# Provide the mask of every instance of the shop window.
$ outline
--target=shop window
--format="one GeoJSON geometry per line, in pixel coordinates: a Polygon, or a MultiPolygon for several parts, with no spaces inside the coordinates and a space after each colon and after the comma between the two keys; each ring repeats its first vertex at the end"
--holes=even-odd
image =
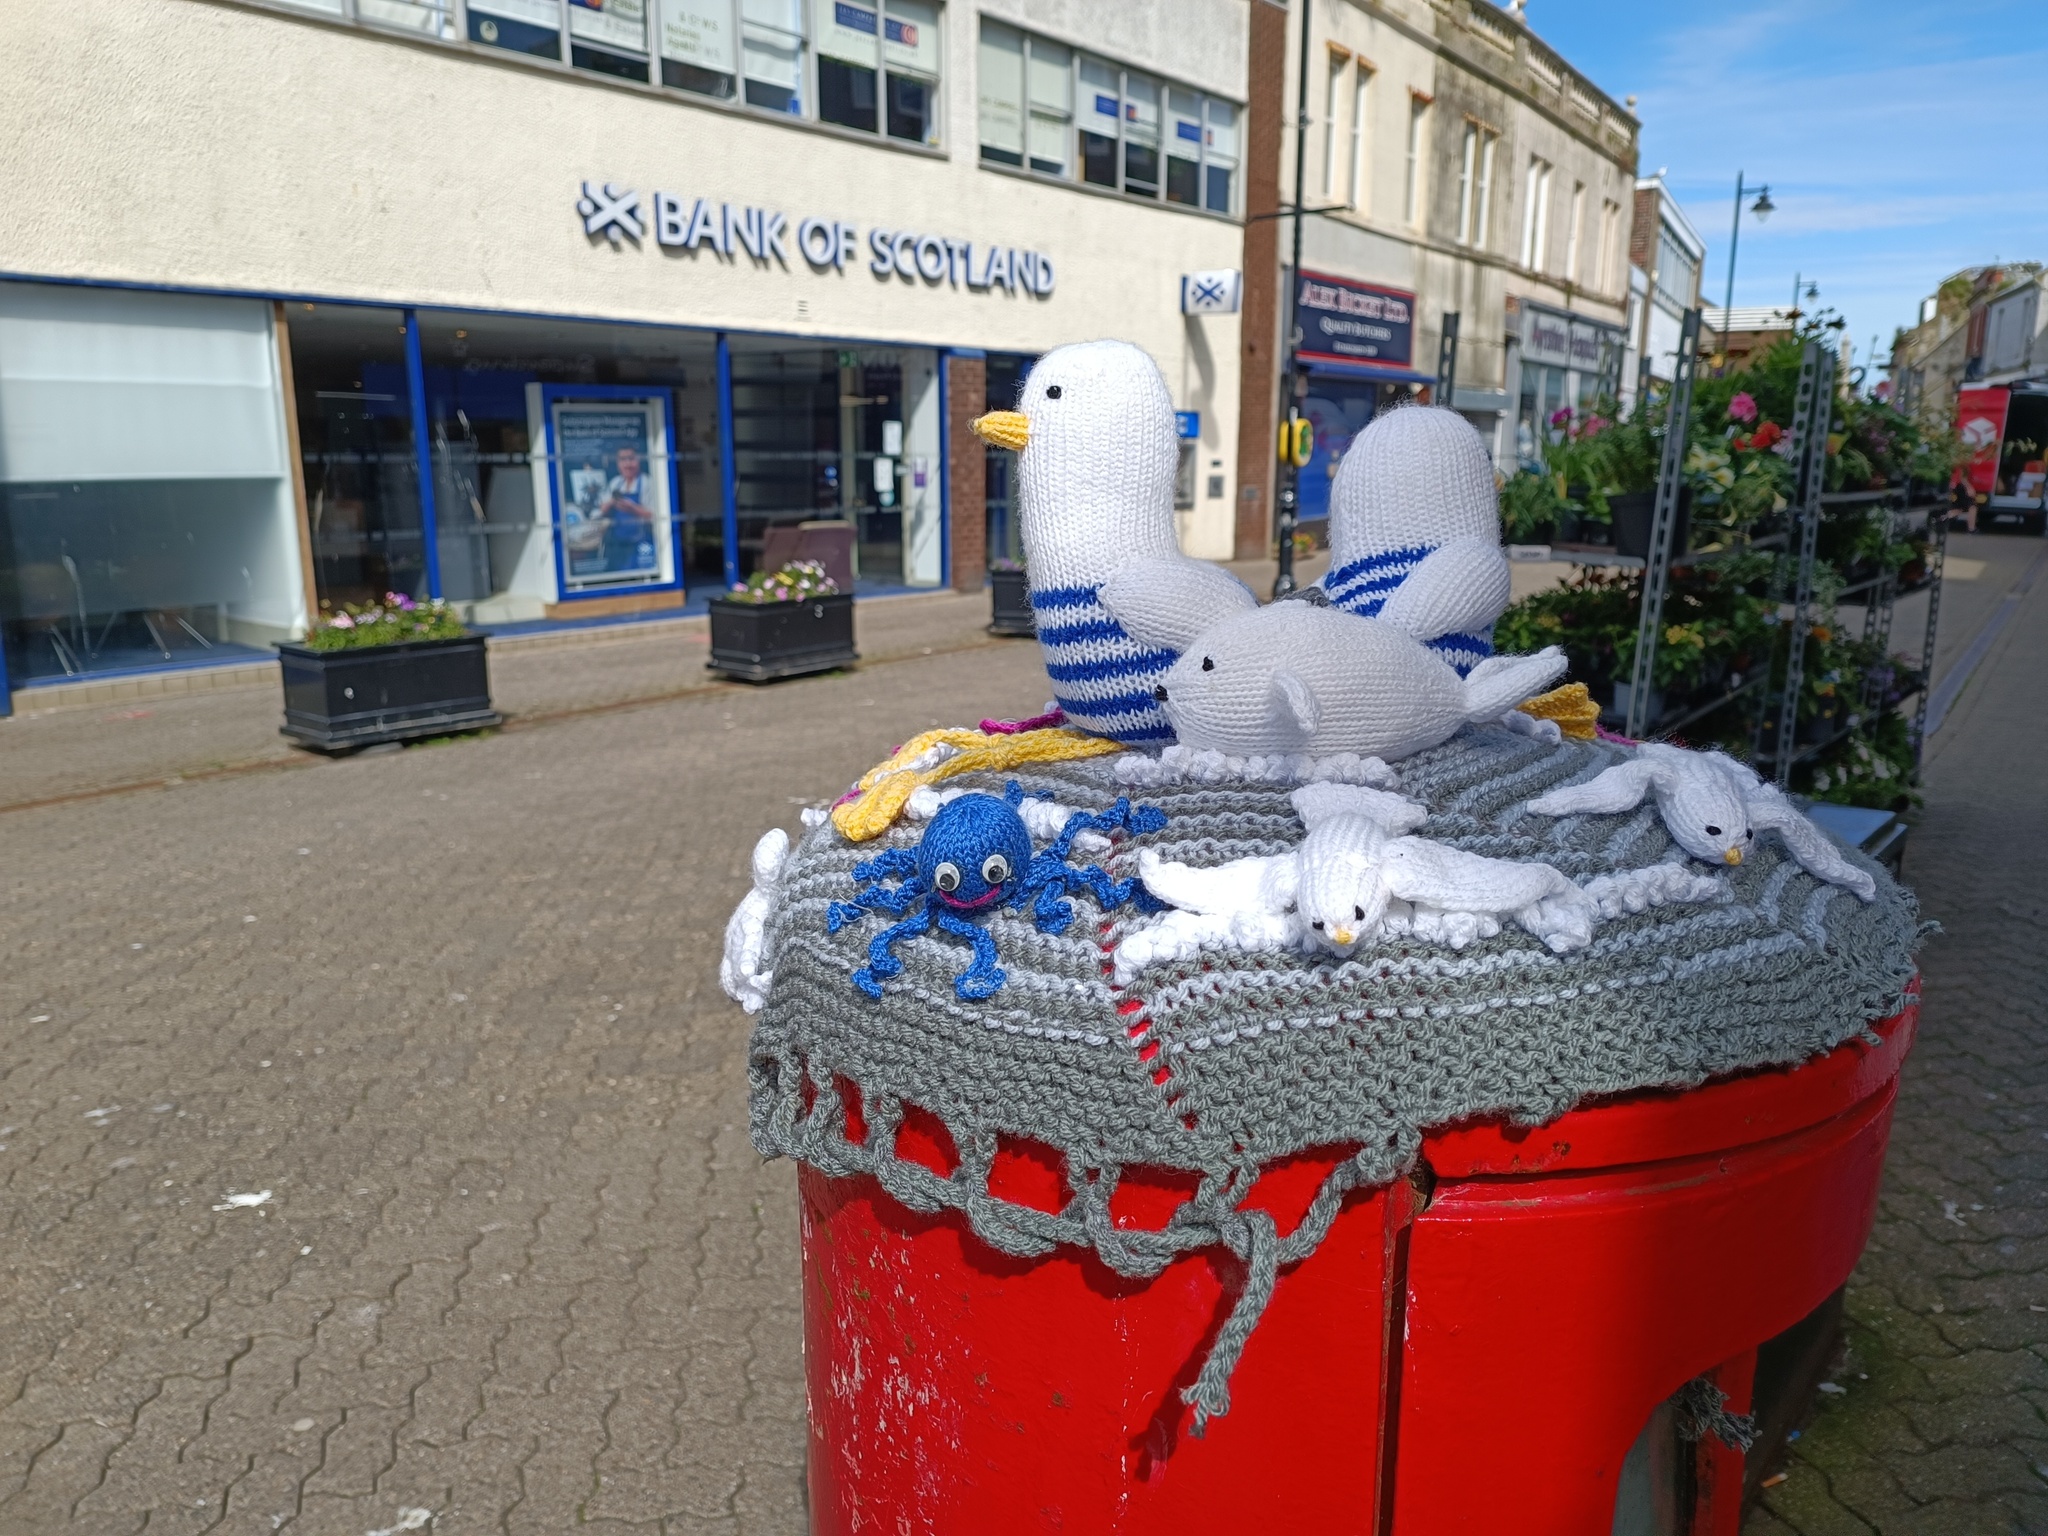
{"type": "Polygon", "coordinates": [[[1026,71],[1024,35],[1014,29],[985,19],[980,27],[977,80],[980,157],[1001,164],[1020,167],[1025,163],[1026,133],[1024,104],[1026,71]]]}
{"type": "Polygon", "coordinates": [[[1029,103],[1028,148],[1031,169],[1044,174],[1063,176],[1070,174],[1072,158],[1073,70],[1071,50],[1062,45],[1037,38],[1030,39],[1028,66],[1029,103]]]}
{"type": "Polygon", "coordinates": [[[1170,88],[1167,93],[1165,193],[1168,201],[1193,207],[1200,206],[1200,161],[1204,137],[1202,98],[1193,92],[1170,88]]]}
{"type": "Polygon", "coordinates": [[[304,629],[305,604],[270,305],[259,301],[0,282],[0,639],[14,683],[262,655],[304,629]]]}
{"type": "Polygon", "coordinates": [[[1205,205],[1210,211],[1227,214],[1232,211],[1235,176],[1238,163],[1238,108],[1232,104],[1212,98],[1207,101],[1207,143],[1205,147],[1205,205]]]}
{"type": "Polygon", "coordinates": [[[734,96],[738,68],[735,22],[731,0],[659,0],[656,28],[662,84],[723,100],[734,96]]]}
{"type": "Polygon", "coordinates": [[[452,38],[455,34],[451,0],[355,0],[355,14],[359,20],[388,29],[441,38],[452,38]]]}
{"type": "Polygon", "coordinates": [[[1124,92],[1124,190],[1132,196],[1155,199],[1159,196],[1160,164],[1160,92],[1158,83],[1134,72],[1126,71],[1124,92]]]}
{"type": "Polygon", "coordinates": [[[512,52],[552,59],[561,58],[561,12],[557,0],[471,0],[465,10],[470,41],[512,52]]]}
{"type": "MultiPolygon", "coordinates": [[[[1016,453],[990,445],[984,450],[984,480],[987,559],[992,563],[998,560],[1022,562],[1023,550],[1017,504],[1016,453]]],[[[1027,355],[990,353],[986,361],[986,410],[1008,410],[1016,408],[1025,378],[1036,359],[1027,355]]]]}
{"type": "Polygon", "coordinates": [[[361,602],[395,591],[418,597],[428,596],[424,537],[406,362],[405,321],[402,311],[306,304],[286,308],[297,415],[318,596],[323,603],[361,602]]]}
{"type": "Polygon", "coordinates": [[[500,624],[562,616],[556,602],[669,587],[680,571],[717,582],[723,570],[722,496],[718,457],[715,340],[708,332],[518,319],[486,314],[430,312],[420,317],[441,593],[477,623],[500,624]],[[556,459],[545,452],[552,428],[556,459]]]}
{"type": "Polygon", "coordinates": [[[1115,66],[1098,59],[1082,57],[1079,68],[1080,98],[1077,108],[1083,180],[1090,184],[1111,188],[1119,186],[1118,165],[1122,92],[1121,71],[1115,66]]]}
{"type": "Polygon", "coordinates": [[[611,76],[645,81],[650,77],[646,33],[646,0],[568,0],[568,11],[572,64],[576,67],[611,76]]]}
{"type": "Polygon", "coordinates": [[[803,36],[799,0],[741,0],[744,98],[749,105],[794,114],[802,112],[803,36]]]}

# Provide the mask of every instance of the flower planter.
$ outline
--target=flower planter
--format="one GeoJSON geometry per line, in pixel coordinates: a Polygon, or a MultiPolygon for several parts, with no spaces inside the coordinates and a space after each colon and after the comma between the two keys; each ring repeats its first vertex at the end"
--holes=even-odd
{"type": "Polygon", "coordinates": [[[738,679],[757,682],[841,668],[859,659],[854,648],[853,597],[849,592],[790,601],[750,603],[715,597],[710,603],[710,669],[738,679]]]}
{"type": "Polygon", "coordinates": [[[1031,605],[1027,575],[1023,570],[998,570],[990,572],[991,604],[991,621],[988,628],[991,633],[1004,636],[1029,637],[1035,635],[1035,619],[1031,605]]]}
{"type": "MultiPolygon", "coordinates": [[[[1612,520],[1613,543],[1618,554],[1647,559],[1654,517],[1656,492],[1646,491],[1619,494],[1607,498],[1612,520]]],[[[1688,545],[1692,490],[1690,486],[1681,487],[1670,549],[1673,556],[1684,553],[1688,545]]]]}
{"type": "Polygon", "coordinates": [[[473,730],[502,723],[490,700],[485,636],[473,635],[324,652],[289,643],[279,645],[284,703],[283,735],[304,745],[330,751],[473,730]]]}

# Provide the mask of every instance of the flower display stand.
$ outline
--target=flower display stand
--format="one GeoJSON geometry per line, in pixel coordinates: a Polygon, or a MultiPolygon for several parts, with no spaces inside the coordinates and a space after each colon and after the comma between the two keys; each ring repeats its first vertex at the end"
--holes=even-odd
{"type": "Polygon", "coordinates": [[[323,651],[295,644],[279,644],[284,704],[282,735],[305,746],[330,751],[444,735],[497,725],[503,720],[491,702],[485,636],[469,636],[323,651]]]}
{"type": "Polygon", "coordinates": [[[1036,634],[1035,617],[1031,603],[1026,571],[997,569],[990,572],[991,606],[991,621],[988,628],[992,634],[1014,637],[1030,637],[1036,634]]]}

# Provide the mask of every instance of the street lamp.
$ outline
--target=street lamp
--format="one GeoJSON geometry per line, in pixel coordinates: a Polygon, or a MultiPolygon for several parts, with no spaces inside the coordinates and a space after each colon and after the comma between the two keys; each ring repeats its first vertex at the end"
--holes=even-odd
{"type": "MultiPolygon", "coordinates": [[[[1726,291],[1723,313],[1721,360],[1724,373],[1728,362],[1728,349],[1736,258],[1745,189],[1743,172],[1739,171],[1735,195],[1726,291]]],[[[1766,221],[1775,208],[1767,184],[1758,189],[1758,195],[1749,210],[1759,223],[1766,221]]]]}
{"type": "Polygon", "coordinates": [[[1303,0],[1299,51],[1292,221],[1292,267],[1289,273],[1291,289],[1287,302],[1287,340],[1282,375],[1282,441],[1290,450],[1280,462],[1275,524],[1278,541],[1273,595],[1276,600],[1296,590],[1293,540],[1298,523],[1299,471],[1293,450],[1293,419],[1298,410],[1297,397],[1300,341],[1299,299],[1301,275],[1307,134],[1311,119],[1309,113],[1312,0],[1303,0]]]}

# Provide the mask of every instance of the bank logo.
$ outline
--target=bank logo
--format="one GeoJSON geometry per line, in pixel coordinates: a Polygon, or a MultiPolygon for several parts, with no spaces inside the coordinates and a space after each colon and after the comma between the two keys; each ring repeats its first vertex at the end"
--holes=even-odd
{"type": "Polygon", "coordinates": [[[1240,273],[1236,270],[1207,270],[1184,275],[1182,279],[1181,304],[1182,312],[1189,315],[1237,313],[1240,307],[1241,289],[1240,273]]]}
{"type": "Polygon", "coordinates": [[[577,207],[587,236],[602,234],[616,247],[623,236],[639,243],[645,234],[640,194],[632,189],[620,189],[615,183],[605,182],[601,187],[585,180],[577,207]]]}

